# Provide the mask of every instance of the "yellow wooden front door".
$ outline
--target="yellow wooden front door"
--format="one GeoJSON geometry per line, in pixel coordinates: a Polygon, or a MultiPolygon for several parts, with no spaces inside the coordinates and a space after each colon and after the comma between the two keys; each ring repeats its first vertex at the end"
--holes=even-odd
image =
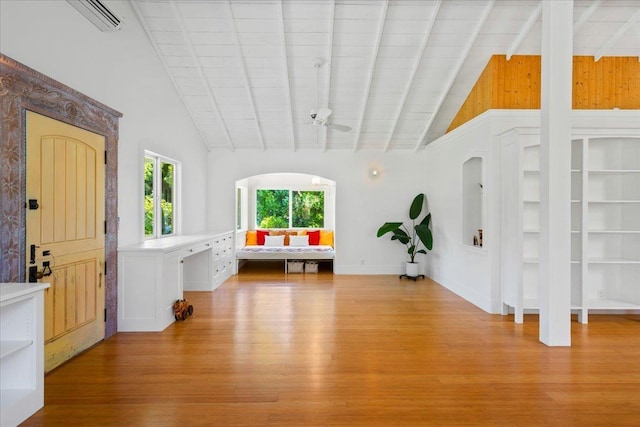
{"type": "Polygon", "coordinates": [[[52,284],[45,294],[45,370],[49,371],[104,338],[104,319],[105,291],[103,275],[104,269],[104,205],[105,175],[104,154],[105,137],[32,112],[27,112],[27,178],[26,242],[27,250],[27,278],[37,273],[38,280],[52,284]]]}

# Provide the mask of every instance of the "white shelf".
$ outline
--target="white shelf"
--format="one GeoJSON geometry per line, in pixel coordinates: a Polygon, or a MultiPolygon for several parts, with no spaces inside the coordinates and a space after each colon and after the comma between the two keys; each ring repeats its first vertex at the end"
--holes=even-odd
{"type": "Polygon", "coordinates": [[[640,204],[640,200],[589,200],[588,203],[591,204],[640,204]]]}
{"type": "Polygon", "coordinates": [[[44,299],[43,290],[50,286],[45,283],[1,283],[0,288],[0,337],[4,339],[0,343],[0,421],[0,425],[10,427],[18,425],[42,407],[44,403],[44,315],[44,299]]]}
{"type": "Polygon", "coordinates": [[[640,264],[640,260],[629,259],[623,258],[590,258],[586,261],[590,264],[640,264]]]}
{"type": "Polygon", "coordinates": [[[601,170],[590,170],[587,172],[591,175],[598,175],[623,174],[629,174],[640,173],[640,169],[603,169],[601,170]]]}
{"type": "Polygon", "coordinates": [[[17,403],[23,400],[30,398],[34,391],[33,389],[2,389],[2,393],[0,393],[0,407],[5,408],[16,406],[17,403]]]}
{"type": "Polygon", "coordinates": [[[6,357],[23,349],[28,347],[33,344],[33,340],[13,340],[9,341],[0,341],[0,360],[6,357]]]}
{"type": "Polygon", "coordinates": [[[640,309],[640,305],[636,304],[633,304],[621,301],[608,299],[599,299],[595,300],[589,300],[587,303],[587,307],[590,309],[608,309],[606,310],[617,309],[625,310],[634,309],[640,309]]]}
{"type": "MultiPolygon", "coordinates": [[[[539,299],[535,298],[525,298],[527,299],[523,299],[523,309],[528,310],[539,310],[540,306],[539,299]]],[[[571,304],[571,309],[573,310],[577,310],[581,309],[581,307],[577,305],[571,304]]]]}
{"type": "MultiPolygon", "coordinates": [[[[539,264],[540,262],[540,258],[538,257],[524,257],[523,259],[523,263],[526,264],[539,264]]],[[[570,263],[573,264],[579,264],[582,262],[579,260],[571,260],[570,263]]],[[[640,264],[640,261],[635,262],[640,264]]],[[[630,263],[632,262],[627,262],[630,263]]]]}
{"type": "Polygon", "coordinates": [[[590,234],[640,234],[640,230],[588,230],[587,232],[590,234]]]}

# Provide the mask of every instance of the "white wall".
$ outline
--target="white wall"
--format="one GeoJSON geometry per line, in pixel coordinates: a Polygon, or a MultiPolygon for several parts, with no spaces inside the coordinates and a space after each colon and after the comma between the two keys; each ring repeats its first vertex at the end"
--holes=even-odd
{"type": "Polygon", "coordinates": [[[108,5],[123,17],[124,25],[120,32],[102,33],[65,1],[23,1],[1,0],[0,5],[0,52],[123,113],[120,123],[119,154],[119,247],[143,240],[142,201],[143,151],[147,149],[182,162],[182,200],[184,217],[181,222],[186,234],[205,230],[206,173],[207,167],[206,150],[151,45],[127,2],[107,1],[108,5]]]}
{"type": "MultiPolygon", "coordinates": [[[[425,192],[426,171],[424,167],[424,152],[401,152],[339,151],[324,152],[316,150],[290,152],[284,151],[255,152],[241,151],[232,152],[218,151],[209,153],[209,184],[210,188],[209,229],[234,229],[235,181],[258,174],[291,172],[315,175],[336,181],[335,232],[336,258],[333,270],[338,274],[399,274],[404,272],[404,263],[407,259],[406,250],[401,244],[389,241],[388,237],[377,239],[376,230],[386,221],[408,221],[408,212],[411,201],[420,192],[425,192]],[[373,166],[381,172],[377,178],[371,178],[368,173],[373,166]]],[[[420,255],[422,262],[427,258],[420,255]]],[[[428,204],[430,199],[427,192],[428,204]]]]}

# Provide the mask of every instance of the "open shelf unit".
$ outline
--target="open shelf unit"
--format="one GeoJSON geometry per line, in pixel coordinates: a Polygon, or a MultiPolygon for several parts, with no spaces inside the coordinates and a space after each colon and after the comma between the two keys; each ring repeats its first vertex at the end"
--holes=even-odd
{"type": "MultiPolygon", "coordinates": [[[[637,279],[640,275],[640,137],[636,135],[615,134],[578,136],[572,140],[571,177],[571,309],[578,313],[580,322],[587,323],[589,310],[640,310],[640,284],[637,279]]],[[[524,312],[539,310],[538,293],[539,284],[540,170],[540,149],[537,129],[515,129],[502,136],[503,171],[502,198],[503,238],[502,273],[503,312],[514,311],[516,323],[522,322],[524,312]]]]}
{"type": "Polygon", "coordinates": [[[0,288],[0,423],[2,427],[17,426],[44,405],[44,348],[43,317],[44,303],[43,291],[49,284],[34,283],[30,284],[18,283],[1,283],[0,288]]]}

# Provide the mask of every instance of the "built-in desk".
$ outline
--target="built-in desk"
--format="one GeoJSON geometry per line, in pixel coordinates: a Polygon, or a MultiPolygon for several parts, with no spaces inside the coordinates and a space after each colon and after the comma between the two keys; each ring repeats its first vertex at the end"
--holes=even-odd
{"type": "Polygon", "coordinates": [[[175,320],[172,308],[173,303],[178,299],[183,298],[183,291],[212,291],[225,281],[232,274],[233,260],[233,247],[232,232],[225,233],[165,237],[146,241],[140,244],[119,248],[118,255],[119,284],[118,289],[118,331],[162,331],[175,320]]]}
{"type": "Polygon", "coordinates": [[[5,427],[17,426],[44,406],[44,301],[43,290],[49,287],[49,283],[0,283],[0,426],[5,427]]]}

